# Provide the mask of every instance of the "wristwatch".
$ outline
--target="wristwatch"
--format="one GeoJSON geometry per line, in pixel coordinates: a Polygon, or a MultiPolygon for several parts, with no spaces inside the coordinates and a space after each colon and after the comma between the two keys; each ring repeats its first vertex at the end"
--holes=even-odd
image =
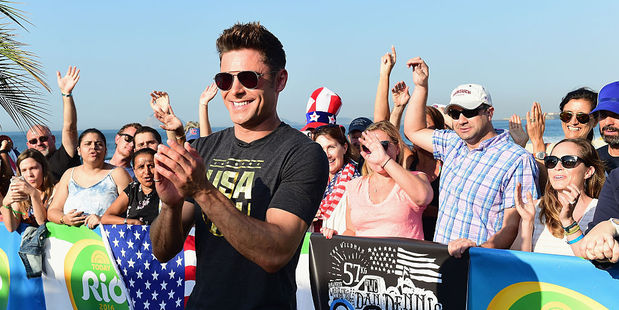
{"type": "Polygon", "coordinates": [[[547,155],[546,152],[543,151],[535,153],[535,159],[542,160],[544,160],[545,156],[547,155]]]}
{"type": "Polygon", "coordinates": [[[619,219],[615,218],[610,218],[609,220],[614,227],[615,229],[615,236],[619,236],[619,219]]]}

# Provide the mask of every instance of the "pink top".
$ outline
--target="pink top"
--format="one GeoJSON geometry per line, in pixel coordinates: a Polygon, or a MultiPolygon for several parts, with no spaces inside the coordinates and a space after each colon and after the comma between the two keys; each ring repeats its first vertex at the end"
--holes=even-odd
{"type": "MultiPolygon", "coordinates": [[[[400,237],[423,240],[424,236],[422,224],[422,215],[426,206],[417,206],[396,182],[391,191],[383,202],[375,204],[370,200],[368,189],[369,177],[365,176],[363,177],[354,179],[348,182],[346,186],[346,193],[350,210],[350,219],[352,227],[356,230],[356,235],[363,237],[400,237]]],[[[422,172],[410,172],[416,174],[418,174],[422,172]]]]}

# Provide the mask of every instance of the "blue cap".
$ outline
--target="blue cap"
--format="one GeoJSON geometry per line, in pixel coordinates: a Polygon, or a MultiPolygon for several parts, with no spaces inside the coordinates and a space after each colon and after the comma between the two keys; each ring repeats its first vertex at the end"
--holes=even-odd
{"type": "Polygon", "coordinates": [[[598,103],[595,109],[591,113],[597,112],[603,110],[609,111],[614,113],[619,114],[619,81],[617,81],[612,83],[608,84],[601,89],[598,96],[598,103]]]}
{"type": "Polygon", "coordinates": [[[371,120],[365,117],[360,117],[351,121],[349,125],[348,132],[350,133],[353,131],[357,130],[363,132],[367,127],[373,123],[371,120]]]}
{"type": "Polygon", "coordinates": [[[200,137],[200,130],[197,128],[189,128],[187,132],[186,133],[186,141],[191,141],[196,139],[200,137]]]}

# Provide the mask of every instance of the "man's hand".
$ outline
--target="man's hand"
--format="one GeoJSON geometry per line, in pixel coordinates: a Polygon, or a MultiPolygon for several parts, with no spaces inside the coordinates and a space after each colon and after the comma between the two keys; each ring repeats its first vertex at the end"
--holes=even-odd
{"type": "Polygon", "coordinates": [[[66,74],[62,78],[59,71],[57,71],[57,79],[58,85],[62,93],[67,95],[71,94],[73,89],[77,83],[80,77],[79,74],[81,71],[74,66],[69,66],[66,74]]]}
{"type": "Polygon", "coordinates": [[[413,72],[413,81],[416,86],[427,88],[428,86],[429,69],[427,65],[424,60],[419,57],[411,58],[407,63],[407,67],[412,68],[413,72]]]}
{"type": "Polygon", "coordinates": [[[156,186],[160,199],[167,204],[177,205],[182,202],[183,197],[192,197],[200,191],[211,189],[213,188],[211,184],[206,178],[206,170],[203,161],[198,152],[187,143],[182,146],[175,142],[177,141],[167,140],[168,147],[160,144],[158,148],[158,152],[155,156],[156,178],[157,179],[156,186]],[[174,192],[170,186],[173,186],[174,192]]]}
{"type": "Polygon", "coordinates": [[[515,143],[521,146],[521,147],[525,147],[527,142],[529,138],[527,134],[523,129],[520,117],[516,114],[513,114],[510,119],[509,122],[509,132],[515,143]]]}
{"type": "Polygon", "coordinates": [[[404,107],[408,104],[410,97],[409,88],[404,81],[399,81],[392,89],[392,96],[394,103],[395,107],[404,107]]]}
{"type": "Polygon", "coordinates": [[[463,238],[459,239],[457,239],[450,242],[449,241],[448,247],[448,251],[450,255],[455,257],[457,258],[461,258],[463,253],[469,248],[472,247],[476,247],[477,245],[476,243],[470,240],[463,238]]]}
{"type": "Polygon", "coordinates": [[[213,82],[202,92],[199,101],[200,106],[208,106],[208,103],[214,98],[217,93],[218,89],[215,83],[213,82]]]}
{"type": "Polygon", "coordinates": [[[383,75],[385,74],[388,75],[390,74],[396,62],[396,54],[394,46],[392,46],[391,49],[391,53],[387,53],[381,57],[380,70],[380,74],[383,75]]]}
{"type": "Polygon", "coordinates": [[[587,233],[582,241],[580,241],[581,252],[584,258],[591,260],[609,261],[615,263],[619,261],[619,243],[615,239],[616,231],[613,225],[608,221],[603,221],[597,225],[587,233]]]}
{"type": "Polygon", "coordinates": [[[182,123],[179,118],[175,115],[171,106],[168,94],[166,92],[158,91],[154,91],[149,95],[151,96],[150,105],[153,110],[155,117],[162,123],[161,128],[167,131],[176,131],[181,132],[183,127],[182,123]]]}

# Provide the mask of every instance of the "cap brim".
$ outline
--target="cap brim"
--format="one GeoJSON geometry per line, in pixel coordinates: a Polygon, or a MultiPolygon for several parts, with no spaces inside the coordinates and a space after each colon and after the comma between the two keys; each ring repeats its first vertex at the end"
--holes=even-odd
{"type": "Polygon", "coordinates": [[[328,125],[327,123],[317,122],[313,122],[306,124],[301,130],[301,131],[305,131],[311,128],[315,129],[316,128],[321,126],[328,125]]]}
{"type": "Polygon", "coordinates": [[[599,102],[595,109],[594,109],[589,113],[591,114],[600,111],[604,110],[605,111],[609,111],[614,113],[619,114],[619,102],[611,101],[601,101],[603,102],[599,102]]]}

